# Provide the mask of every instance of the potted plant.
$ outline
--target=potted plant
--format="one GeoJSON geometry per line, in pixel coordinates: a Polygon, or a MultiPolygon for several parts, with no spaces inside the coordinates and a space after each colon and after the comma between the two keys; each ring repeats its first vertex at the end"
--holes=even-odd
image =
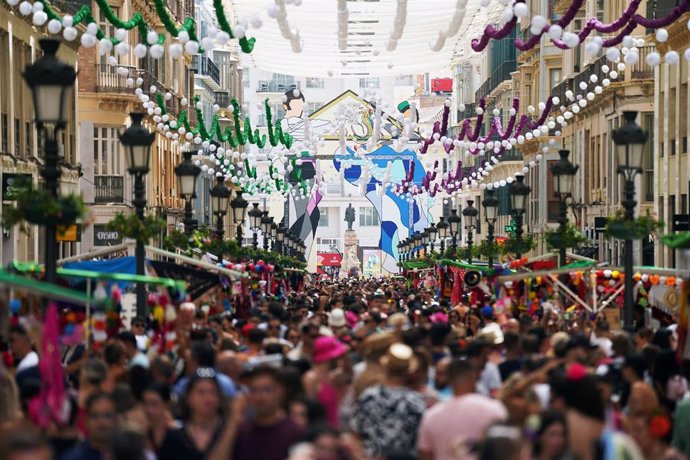
{"type": "Polygon", "coordinates": [[[605,236],[623,240],[627,239],[634,240],[639,240],[651,234],[655,233],[663,227],[664,223],[653,218],[649,213],[632,220],[627,220],[619,213],[608,219],[605,231],[605,236]]]}
{"type": "Polygon", "coordinates": [[[161,233],[165,227],[165,221],[155,216],[148,215],[141,219],[134,213],[128,214],[118,213],[107,225],[107,229],[119,232],[122,237],[127,238],[146,243],[161,233]]]}
{"type": "Polygon", "coordinates": [[[545,232],[544,239],[549,249],[576,248],[585,243],[587,239],[573,224],[567,224],[563,232],[560,227],[556,229],[545,232]]]}

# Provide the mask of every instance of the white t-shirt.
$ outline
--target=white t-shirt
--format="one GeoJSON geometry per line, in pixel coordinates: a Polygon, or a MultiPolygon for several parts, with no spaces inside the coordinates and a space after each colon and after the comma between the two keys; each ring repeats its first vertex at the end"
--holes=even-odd
{"type": "Polygon", "coordinates": [[[17,372],[39,365],[39,356],[35,351],[31,351],[21,360],[17,366],[17,372]]]}

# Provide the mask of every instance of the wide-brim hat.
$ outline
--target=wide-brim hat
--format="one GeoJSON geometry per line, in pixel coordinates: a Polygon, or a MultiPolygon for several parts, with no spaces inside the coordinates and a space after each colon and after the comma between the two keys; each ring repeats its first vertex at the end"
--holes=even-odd
{"type": "Polygon", "coordinates": [[[321,336],[316,339],[314,343],[314,351],[313,362],[318,364],[327,361],[340,358],[347,353],[348,348],[334,336],[321,336]]]}
{"type": "Polygon", "coordinates": [[[387,372],[395,374],[413,374],[418,368],[418,361],[411,347],[401,343],[393,343],[388,349],[387,353],[381,358],[380,363],[387,372]]]}

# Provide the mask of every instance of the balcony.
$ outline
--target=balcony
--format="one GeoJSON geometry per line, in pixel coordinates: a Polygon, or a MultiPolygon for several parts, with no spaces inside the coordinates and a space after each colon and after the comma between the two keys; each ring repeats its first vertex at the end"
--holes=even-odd
{"type": "Polygon", "coordinates": [[[101,176],[99,175],[94,177],[94,204],[123,203],[124,201],[124,192],[123,188],[124,180],[123,176],[101,176]]]}
{"type": "Polygon", "coordinates": [[[262,93],[284,93],[289,90],[300,89],[300,82],[288,82],[266,81],[259,81],[258,83],[257,92],[262,93]]]}
{"type": "Polygon", "coordinates": [[[510,74],[516,70],[516,60],[503,62],[483,84],[475,93],[475,99],[477,103],[483,98],[487,96],[504,81],[511,80],[511,76],[510,74]]]}
{"type": "Polygon", "coordinates": [[[136,79],[138,75],[137,69],[132,66],[114,66],[107,64],[96,64],[96,88],[97,92],[102,92],[126,94],[134,94],[135,88],[133,87],[128,87],[126,82],[128,78],[136,79]],[[128,75],[123,75],[117,73],[117,67],[123,67],[128,69],[128,75]]]}
{"type": "Polygon", "coordinates": [[[213,89],[215,91],[221,90],[220,83],[220,72],[216,64],[209,58],[204,56],[196,55],[192,58],[191,70],[213,89]]]}
{"type": "Polygon", "coordinates": [[[561,106],[568,106],[568,101],[565,94],[568,90],[573,90],[573,80],[574,79],[570,78],[551,89],[551,96],[559,98],[559,104],[553,106],[553,110],[557,110],[561,106]]]}
{"type": "Polygon", "coordinates": [[[228,107],[231,103],[232,98],[230,92],[226,91],[216,91],[218,92],[214,92],[215,105],[216,104],[218,105],[222,108],[228,107]]]}
{"type": "Polygon", "coordinates": [[[654,80],[654,68],[646,63],[646,58],[649,53],[656,51],[655,45],[651,44],[639,48],[639,60],[631,66],[629,66],[631,79],[636,80],[654,80]]]}

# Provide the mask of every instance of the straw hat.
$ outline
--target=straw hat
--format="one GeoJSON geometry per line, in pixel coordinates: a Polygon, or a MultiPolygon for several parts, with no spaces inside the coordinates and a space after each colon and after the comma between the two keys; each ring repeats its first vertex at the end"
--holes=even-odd
{"type": "Polygon", "coordinates": [[[388,373],[395,374],[412,374],[418,369],[418,362],[411,347],[401,343],[394,343],[389,348],[386,354],[381,358],[380,363],[388,373]]]}

